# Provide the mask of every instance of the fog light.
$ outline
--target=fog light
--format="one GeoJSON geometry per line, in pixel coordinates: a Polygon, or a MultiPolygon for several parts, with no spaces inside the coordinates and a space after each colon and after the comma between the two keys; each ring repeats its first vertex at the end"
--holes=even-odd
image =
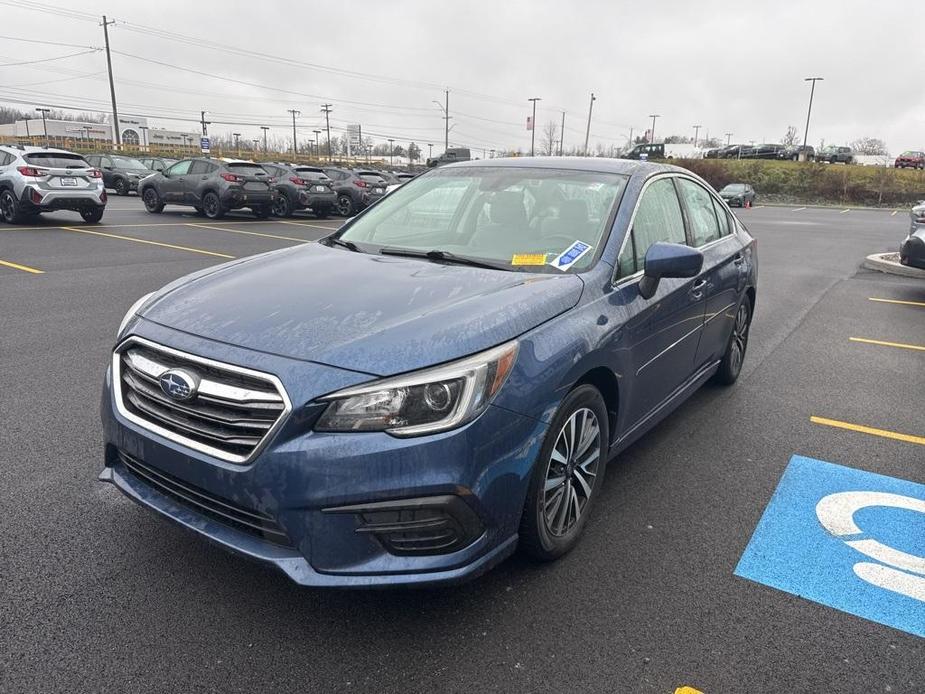
{"type": "Polygon", "coordinates": [[[31,201],[36,204],[41,204],[43,197],[37,190],[33,189],[31,191],[31,201]]]}

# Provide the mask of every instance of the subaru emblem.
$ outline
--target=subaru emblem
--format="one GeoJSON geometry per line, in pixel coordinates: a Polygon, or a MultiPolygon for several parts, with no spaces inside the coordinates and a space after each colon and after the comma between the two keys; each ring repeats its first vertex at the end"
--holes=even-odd
{"type": "Polygon", "coordinates": [[[199,383],[199,379],[194,375],[182,369],[169,369],[159,376],[159,384],[163,392],[172,399],[180,401],[186,401],[192,399],[197,394],[199,383]]]}

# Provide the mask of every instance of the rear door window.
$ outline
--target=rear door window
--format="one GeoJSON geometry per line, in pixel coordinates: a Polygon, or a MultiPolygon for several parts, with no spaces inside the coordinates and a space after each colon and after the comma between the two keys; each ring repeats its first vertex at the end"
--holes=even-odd
{"type": "Polygon", "coordinates": [[[708,191],[698,184],[688,179],[678,178],[681,196],[688,214],[694,247],[699,247],[716,240],[721,236],[711,196],[708,191]]]}
{"type": "Polygon", "coordinates": [[[189,168],[188,173],[192,175],[201,174],[206,174],[210,168],[209,163],[203,160],[198,160],[193,162],[189,168]]]}

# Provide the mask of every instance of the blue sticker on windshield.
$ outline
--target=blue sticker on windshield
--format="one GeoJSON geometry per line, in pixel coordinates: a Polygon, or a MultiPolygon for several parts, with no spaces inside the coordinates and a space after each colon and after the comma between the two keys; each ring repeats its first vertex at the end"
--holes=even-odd
{"type": "Polygon", "coordinates": [[[567,270],[591,250],[592,246],[580,241],[575,241],[571,246],[562,253],[553,259],[549,264],[563,271],[567,270]]]}

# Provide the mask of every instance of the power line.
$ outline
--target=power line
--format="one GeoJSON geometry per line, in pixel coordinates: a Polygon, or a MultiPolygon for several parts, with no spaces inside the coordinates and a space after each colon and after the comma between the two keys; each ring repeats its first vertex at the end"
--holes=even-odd
{"type": "Polygon", "coordinates": [[[79,52],[66,55],[28,61],[23,61],[0,64],[0,67],[6,67],[28,65],[50,62],[75,57],[86,54],[99,52],[100,49],[96,48],[90,48],[90,49],[79,52]]]}

